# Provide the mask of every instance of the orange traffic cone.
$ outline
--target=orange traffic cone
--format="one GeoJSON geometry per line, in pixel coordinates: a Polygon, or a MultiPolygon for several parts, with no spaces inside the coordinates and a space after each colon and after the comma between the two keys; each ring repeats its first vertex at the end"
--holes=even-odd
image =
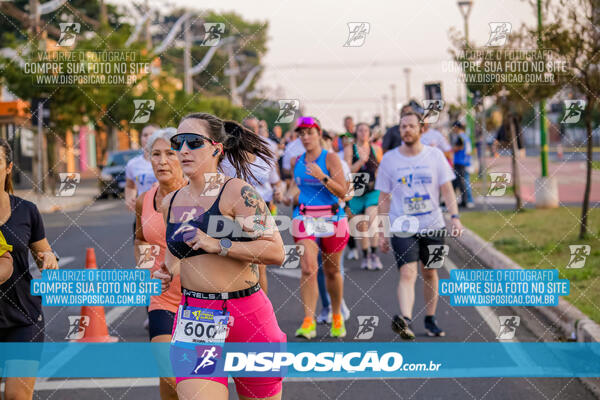
{"type": "MultiPolygon", "coordinates": [[[[75,341],[80,342],[117,342],[119,338],[108,335],[108,330],[105,318],[104,306],[82,306],[81,311],[80,330],[85,329],[83,338],[75,341]],[[88,320],[87,326],[86,324],[86,320],[88,320]]],[[[95,252],[93,248],[87,248],[86,253],[86,269],[97,269],[95,252]]]]}

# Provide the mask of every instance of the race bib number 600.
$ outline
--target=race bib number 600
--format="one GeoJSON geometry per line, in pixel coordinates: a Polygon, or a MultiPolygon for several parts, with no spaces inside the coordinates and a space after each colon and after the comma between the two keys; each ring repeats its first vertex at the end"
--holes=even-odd
{"type": "Polygon", "coordinates": [[[171,342],[202,343],[210,342],[213,343],[224,342],[227,335],[227,327],[229,316],[229,312],[225,313],[220,310],[208,309],[204,308],[187,306],[186,308],[179,305],[177,325],[171,342]]]}

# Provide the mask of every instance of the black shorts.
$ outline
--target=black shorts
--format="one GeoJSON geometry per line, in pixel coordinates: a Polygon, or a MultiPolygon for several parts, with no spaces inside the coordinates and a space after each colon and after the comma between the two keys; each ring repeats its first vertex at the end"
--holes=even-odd
{"type": "MultiPolygon", "coordinates": [[[[30,325],[5,328],[0,328],[0,342],[40,343],[44,343],[45,329],[45,325],[43,320],[30,325]]],[[[19,348],[9,349],[1,358],[7,362],[11,360],[40,361],[42,354],[42,345],[37,345],[34,347],[28,347],[24,354],[19,348]]],[[[3,375],[4,364],[0,362],[0,377],[4,376],[3,375]]]]}
{"type": "Polygon", "coordinates": [[[0,342],[44,342],[45,330],[45,325],[43,320],[30,325],[5,328],[0,328],[0,342]]]}
{"type": "Polygon", "coordinates": [[[149,325],[149,337],[151,341],[155,336],[163,335],[171,335],[174,323],[175,313],[171,312],[167,310],[153,310],[148,313],[149,325]]]}
{"type": "Polygon", "coordinates": [[[391,239],[391,243],[398,269],[404,265],[411,262],[420,261],[425,265],[429,262],[429,245],[443,245],[445,242],[445,237],[448,232],[444,229],[440,229],[429,235],[424,235],[418,234],[408,237],[401,237],[393,236],[391,239]]]}

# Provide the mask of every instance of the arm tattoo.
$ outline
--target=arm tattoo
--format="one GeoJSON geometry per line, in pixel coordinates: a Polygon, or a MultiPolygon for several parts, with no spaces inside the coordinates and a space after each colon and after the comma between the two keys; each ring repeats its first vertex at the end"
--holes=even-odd
{"type": "Polygon", "coordinates": [[[256,278],[258,281],[259,277],[259,274],[258,265],[256,264],[250,264],[250,267],[253,274],[256,278]]]}
{"type": "Polygon", "coordinates": [[[259,195],[253,187],[247,185],[242,187],[241,191],[241,195],[244,200],[245,207],[253,208],[255,209],[254,222],[253,228],[259,235],[267,229],[267,219],[268,217],[266,204],[259,195]]]}

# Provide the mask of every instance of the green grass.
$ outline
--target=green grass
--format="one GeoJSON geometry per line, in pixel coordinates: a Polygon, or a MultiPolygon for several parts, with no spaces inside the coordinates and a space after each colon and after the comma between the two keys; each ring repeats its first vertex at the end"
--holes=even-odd
{"type": "Polygon", "coordinates": [[[592,169],[600,170],[600,161],[592,161],[592,169]]]}
{"type": "Polygon", "coordinates": [[[545,210],[527,210],[517,213],[511,211],[465,212],[460,216],[464,225],[492,244],[500,251],[507,255],[524,268],[531,269],[557,268],[561,279],[570,279],[570,295],[564,298],[600,324],[600,209],[592,209],[588,217],[589,236],[584,240],[578,239],[581,211],[579,207],[562,207],[557,209],[545,210]],[[587,257],[585,266],[580,269],[565,269],[570,257],[569,245],[586,244],[591,245],[591,254],[587,257]]]}

